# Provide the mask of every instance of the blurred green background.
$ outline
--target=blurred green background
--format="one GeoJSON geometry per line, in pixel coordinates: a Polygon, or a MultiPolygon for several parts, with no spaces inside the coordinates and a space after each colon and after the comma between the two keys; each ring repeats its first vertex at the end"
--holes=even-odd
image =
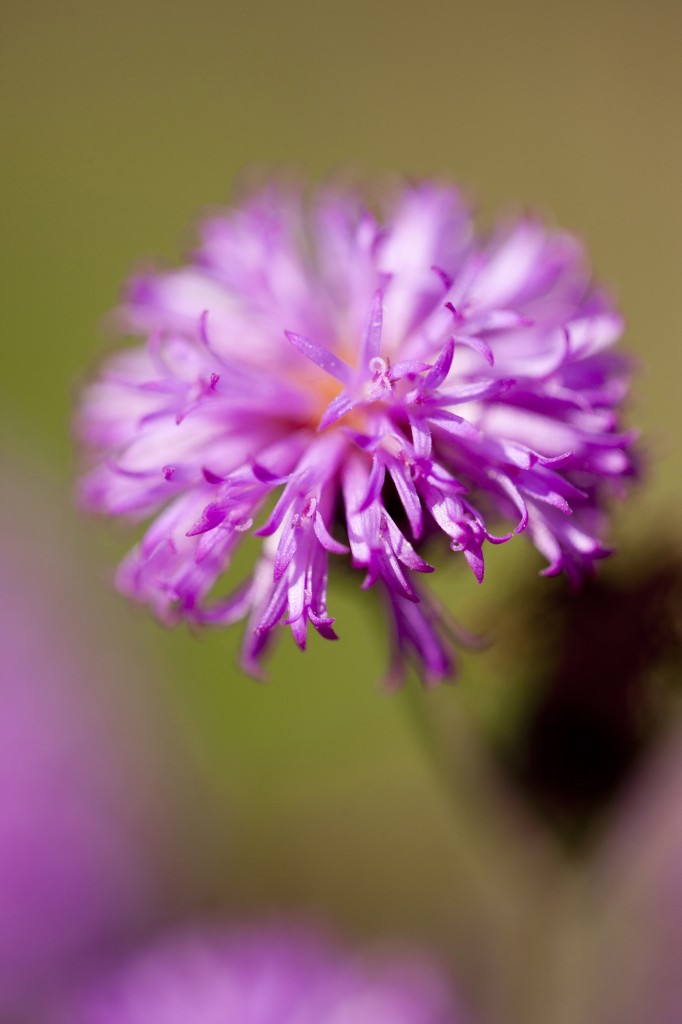
{"type": "MultiPolygon", "coordinates": [[[[3,264],[0,280],[4,328],[1,415],[4,448],[42,494],[32,513],[33,530],[64,538],[82,597],[104,589],[128,542],[120,530],[78,521],[69,499],[74,468],[69,422],[80,381],[108,345],[101,323],[132,264],[142,257],[181,258],[200,208],[228,202],[245,174],[284,167],[316,179],[338,172],[445,177],[460,182],[478,203],[483,218],[528,205],[585,238],[599,278],[613,287],[629,323],[626,345],[642,364],[628,418],[642,428],[649,463],[644,486],[616,515],[620,548],[636,547],[645,531],[676,533],[682,479],[679,329],[675,312],[680,278],[682,135],[680,128],[682,7],[671,2],[643,3],[452,2],[220,3],[215,1],[29,3],[5,5],[2,24],[3,264]]],[[[537,559],[521,543],[492,551],[483,589],[455,565],[441,573],[440,588],[468,627],[499,631],[500,645],[489,653],[465,656],[458,687],[422,697],[413,692],[386,699],[376,686],[386,657],[381,623],[371,603],[342,582],[332,585],[330,606],[340,625],[340,644],[317,643],[302,657],[284,636],[265,687],[243,678],[234,666],[239,631],[201,636],[164,632],[147,617],[111,603],[116,643],[148,659],[144,714],[163,717],[168,760],[204,819],[179,845],[172,873],[194,872],[191,904],[245,914],[278,906],[318,910],[352,936],[403,937],[431,946],[453,967],[482,1018],[531,1021],[530,1005],[549,1007],[560,984],[543,965],[556,944],[573,942],[566,928],[552,941],[562,862],[549,838],[485,760],[479,736],[511,729],[519,704],[504,605],[518,581],[539,587],[537,559]],[[455,784],[446,792],[424,748],[424,716],[451,748],[455,784]],[[535,964],[533,983],[522,980],[527,962],[535,964]]]]}

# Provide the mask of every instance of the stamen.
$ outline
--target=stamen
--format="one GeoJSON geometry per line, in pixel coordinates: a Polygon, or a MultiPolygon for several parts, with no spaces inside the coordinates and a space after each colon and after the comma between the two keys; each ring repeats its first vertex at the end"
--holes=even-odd
{"type": "Polygon", "coordinates": [[[368,365],[370,372],[376,376],[386,373],[388,369],[388,364],[387,360],[380,356],[374,356],[369,361],[368,365]]]}

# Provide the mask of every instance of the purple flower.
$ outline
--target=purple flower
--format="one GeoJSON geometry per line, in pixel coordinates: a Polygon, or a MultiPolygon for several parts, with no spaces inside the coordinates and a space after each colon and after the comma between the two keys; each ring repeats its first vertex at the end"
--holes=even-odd
{"type": "MultiPolygon", "coordinates": [[[[34,1019],[28,1010],[54,986],[63,983],[76,966],[138,928],[150,916],[153,906],[152,853],[138,827],[143,814],[150,820],[150,779],[141,787],[137,774],[144,763],[133,752],[130,735],[110,722],[117,710],[99,685],[107,674],[126,670],[114,660],[103,667],[99,641],[92,651],[83,635],[94,624],[73,599],[79,589],[72,584],[79,568],[44,544],[38,529],[15,530],[10,511],[17,502],[25,519],[52,497],[44,483],[40,491],[22,490],[15,475],[3,466],[7,486],[0,520],[0,1020],[34,1019]]],[[[52,533],[59,514],[51,501],[52,533]]]]}
{"type": "Polygon", "coordinates": [[[405,960],[372,964],[335,950],[322,935],[297,927],[272,927],[229,931],[215,927],[187,931],[168,937],[90,983],[49,1020],[71,1024],[205,1024],[352,1024],[457,1024],[464,1019],[454,1010],[443,980],[426,964],[405,960]]]}
{"type": "Polygon", "coordinates": [[[608,552],[602,541],[604,500],[633,469],[615,410],[627,391],[628,365],[609,350],[622,331],[622,320],[604,293],[593,286],[580,243],[527,217],[481,240],[459,195],[455,189],[426,184],[403,189],[380,220],[352,194],[322,191],[308,203],[295,191],[272,187],[236,209],[203,222],[200,246],[185,267],[136,275],[129,284],[118,318],[123,330],[147,341],[112,358],[85,394],[79,432],[94,458],[81,490],[86,508],[153,522],[118,572],[118,588],[136,601],[150,604],[162,621],[225,624],[248,618],[242,663],[258,675],[262,653],[277,627],[287,624],[303,649],[309,622],[326,639],[337,637],[327,607],[328,561],[344,556],[383,594],[393,628],[392,684],[402,681],[405,656],[412,656],[427,684],[453,673],[450,623],[416,580],[433,570],[417,550],[427,538],[440,533],[482,582],[485,548],[526,532],[548,562],[545,575],[566,571],[577,580],[608,552]],[[264,539],[254,574],[223,597],[212,593],[248,530],[264,539]]]}

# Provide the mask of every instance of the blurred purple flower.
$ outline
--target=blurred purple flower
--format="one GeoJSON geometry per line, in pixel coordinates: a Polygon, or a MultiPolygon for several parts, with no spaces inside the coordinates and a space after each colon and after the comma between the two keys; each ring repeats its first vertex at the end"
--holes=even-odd
{"type": "Polygon", "coordinates": [[[156,517],[117,575],[120,591],[151,606],[162,621],[226,624],[248,617],[243,660],[246,670],[259,675],[261,655],[276,626],[289,624],[298,646],[305,648],[308,621],[324,638],[336,638],[326,601],[328,556],[350,554],[351,565],[365,572],[363,587],[379,586],[392,622],[393,652],[390,683],[403,680],[405,655],[413,656],[426,683],[441,681],[453,671],[453,654],[443,613],[416,582],[416,574],[433,572],[415,548],[438,531],[465,557],[479,583],[483,578],[485,541],[497,544],[525,531],[549,563],[543,573],[580,577],[608,552],[602,543],[604,498],[633,470],[615,410],[627,391],[628,368],[623,358],[608,351],[623,330],[609,297],[593,286],[581,245],[529,216],[483,240],[474,235],[469,212],[454,189],[424,183],[397,194],[382,222],[349,193],[322,192],[308,204],[294,191],[271,187],[231,212],[218,214],[203,222],[200,247],[186,267],[133,277],[119,316],[123,330],[148,340],[113,357],[85,395],[78,430],[93,459],[82,486],[83,505],[92,510],[135,518],[156,517]],[[265,540],[252,576],[225,597],[211,594],[237,547],[264,509],[268,517],[254,532],[265,540]],[[501,535],[490,532],[499,517],[508,522],[501,535]]]}
{"type": "MultiPolygon", "coordinates": [[[[151,862],[138,829],[139,785],[133,787],[131,750],[118,750],[106,715],[112,705],[92,699],[103,668],[85,654],[83,610],[62,602],[72,596],[64,582],[62,563],[59,591],[52,590],[54,567],[43,557],[40,538],[13,544],[6,528],[5,503],[0,541],[0,649],[3,655],[0,676],[0,1020],[18,1020],[54,986],[63,983],[71,970],[144,922],[152,907],[151,862]],[[32,575],[26,551],[39,560],[32,575]]],[[[119,729],[117,739],[126,741],[119,729]]]]}
{"type": "Polygon", "coordinates": [[[357,956],[341,955],[321,934],[295,926],[226,930],[213,926],[180,933],[164,939],[90,983],[49,1020],[55,1024],[195,1024],[222,1024],[233,1021],[242,1024],[457,1024],[464,1019],[453,1008],[444,981],[425,963],[401,960],[383,964],[365,962],[357,956]]]}

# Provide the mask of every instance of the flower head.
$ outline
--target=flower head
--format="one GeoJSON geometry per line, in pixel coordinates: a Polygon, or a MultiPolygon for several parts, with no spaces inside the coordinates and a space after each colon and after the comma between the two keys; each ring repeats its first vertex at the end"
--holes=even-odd
{"type": "Polygon", "coordinates": [[[229,930],[216,927],[197,927],[166,938],[126,960],[86,986],[49,1020],[76,1024],[208,1024],[231,1021],[248,1024],[457,1024],[463,1019],[453,1005],[443,980],[425,963],[403,959],[377,965],[338,951],[320,934],[301,927],[268,926],[229,930]]]}
{"type": "Polygon", "coordinates": [[[484,575],[484,548],[526,532],[547,560],[546,575],[564,570],[577,579],[607,552],[602,542],[604,497],[631,469],[627,435],[619,429],[615,409],[627,390],[627,366],[611,349],[623,326],[607,295],[594,287],[579,242],[528,217],[483,240],[475,235],[468,210],[455,189],[424,184],[403,189],[379,219],[352,193],[321,192],[308,202],[297,192],[274,187],[202,223],[200,246],[185,267],[137,275],[129,283],[119,317],[125,330],[146,340],[112,358],[85,394],[79,432],[95,457],[81,489],[85,505],[95,511],[154,520],[118,573],[118,587],[135,600],[150,604],[162,621],[226,624],[247,617],[243,664],[257,675],[263,651],[275,631],[284,623],[303,649],[309,624],[327,639],[336,637],[327,607],[328,562],[344,555],[384,597],[395,637],[391,680],[401,681],[405,654],[413,656],[426,683],[440,680],[452,673],[453,655],[441,611],[417,580],[434,569],[418,553],[424,539],[440,532],[453,552],[462,553],[480,583],[484,575]],[[248,530],[264,540],[253,574],[224,597],[212,598],[215,584],[227,571],[234,551],[248,530]]]}

